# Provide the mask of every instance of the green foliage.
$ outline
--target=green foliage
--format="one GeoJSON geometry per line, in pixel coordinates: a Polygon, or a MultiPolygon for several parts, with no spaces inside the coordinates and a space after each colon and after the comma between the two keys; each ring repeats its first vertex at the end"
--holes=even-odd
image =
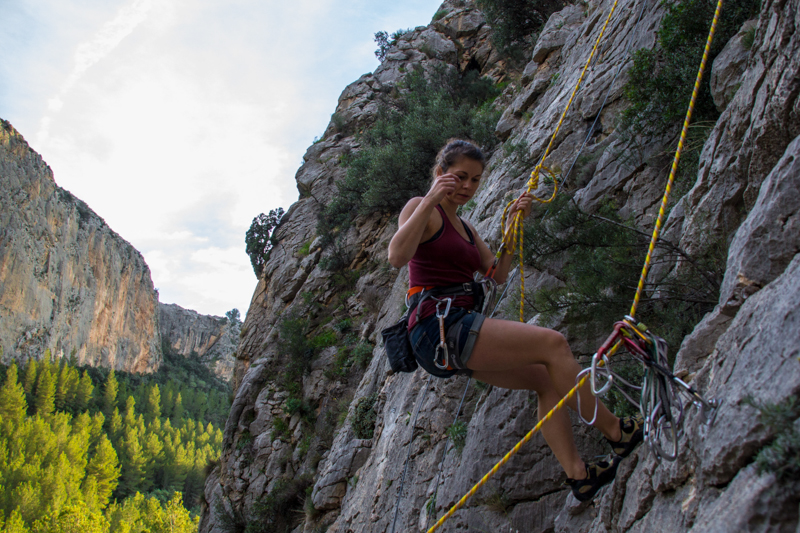
{"type": "Polygon", "coordinates": [[[297,251],[297,255],[301,257],[305,257],[309,255],[310,251],[310,247],[314,239],[310,239],[304,243],[297,251]]]}
{"type": "Polygon", "coordinates": [[[504,515],[512,503],[509,497],[505,493],[498,490],[496,490],[482,502],[491,511],[504,515]]]}
{"type": "Polygon", "coordinates": [[[444,17],[449,13],[449,9],[445,8],[440,8],[434,15],[432,19],[433,21],[437,21],[444,17]]]}
{"type": "Polygon", "coordinates": [[[241,322],[241,317],[240,312],[236,307],[225,313],[226,320],[233,325],[240,325],[242,321],[241,322]]]}
{"type": "Polygon", "coordinates": [[[469,212],[477,206],[476,202],[473,197],[467,203],[462,206],[458,206],[457,213],[460,216],[465,216],[469,212]]]}
{"type": "MultiPolygon", "coordinates": [[[[715,3],[704,0],[685,0],[681,2],[668,3],[668,11],[662,20],[656,46],[651,50],[642,49],[633,54],[634,63],[629,73],[629,79],[624,88],[624,95],[630,104],[623,115],[623,129],[639,135],[655,136],[675,133],[681,126],[690,100],[700,62],[715,9],[715,3]]],[[[758,14],[760,7],[760,0],[732,0],[724,5],[706,65],[711,65],[714,59],[732,36],[736,34],[743,23],[758,14]]],[[[707,68],[693,114],[693,121],[715,121],[719,115],[712,100],[709,87],[710,74],[707,68]]]]}
{"type": "Polygon", "coordinates": [[[757,28],[754,24],[754,26],[746,31],[742,38],[741,43],[743,47],[747,50],[751,50],[755,42],[755,37],[757,28]]]}
{"type": "Polygon", "coordinates": [[[253,515],[247,521],[244,533],[287,533],[295,527],[293,511],[302,511],[307,488],[311,486],[313,479],[308,474],[294,478],[281,478],[276,481],[267,496],[253,506],[253,515]]]}
{"type": "Polygon", "coordinates": [[[310,342],[311,347],[316,350],[320,350],[334,345],[337,343],[338,339],[336,332],[331,330],[327,330],[313,337],[310,342]]]}
{"type": "Polygon", "coordinates": [[[370,395],[359,399],[355,406],[352,425],[356,437],[360,439],[372,439],[374,434],[375,425],[377,418],[377,414],[374,408],[377,400],[377,392],[370,395]]]}
{"type": "Polygon", "coordinates": [[[797,423],[800,418],[800,402],[795,396],[790,396],[778,403],[761,403],[751,398],[747,398],[746,402],[759,410],[761,422],[771,430],[773,439],[758,452],[756,463],[760,473],[774,473],[780,479],[796,480],[800,474],[800,428],[797,423]]]}
{"type": "MultiPolygon", "coordinates": [[[[539,270],[550,271],[560,278],[564,285],[540,290],[527,298],[530,306],[548,322],[561,313],[566,313],[563,323],[569,325],[570,334],[591,342],[611,331],[612,325],[629,311],[649,242],[649,235],[635,230],[632,225],[619,219],[612,205],[603,206],[596,215],[582,212],[566,195],[559,195],[551,206],[548,215],[538,218],[532,216],[525,226],[525,260],[539,270]]],[[[720,243],[709,242],[705,255],[690,257],[662,241],[655,263],[662,262],[671,263],[680,258],[685,266],[679,275],[663,274],[659,277],[652,271],[637,313],[648,322],[655,332],[665,338],[670,346],[676,347],[702,317],[716,305],[726,257],[726,248],[720,243]],[[656,290],[657,297],[648,298],[656,290]]]]}
{"type": "Polygon", "coordinates": [[[501,52],[513,58],[520,58],[523,49],[532,45],[535,41],[538,33],[547,21],[550,15],[563,8],[567,4],[560,0],[478,0],[477,5],[484,13],[493,30],[491,39],[501,52]]]}
{"type": "Polygon", "coordinates": [[[399,38],[410,31],[410,30],[399,29],[390,35],[385,31],[379,31],[374,34],[374,40],[378,47],[374,53],[381,63],[384,61],[386,56],[390,49],[396,45],[399,38]]]}
{"type": "Polygon", "coordinates": [[[272,210],[267,214],[262,213],[253,219],[250,227],[246,233],[245,241],[246,245],[246,252],[250,258],[251,264],[257,277],[260,277],[265,264],[269,257],[269,253],[273,247],[275,243],[273,236],[274,230],[279,225],[284,212],[283,208],[279,207],[272,210]]]}
{"type": "Polygon", "coordinates": [[[241,450],[246,448],[250,446],[254,440],[254,436],[252,434],[249,430],[244,430],[239,436],[236,446],[236,450],[241,450]]]}
{"type": "Polygon", "coordinates": [[[278,328],[282,351],[288,355],[288,361],[284,367],[282,378],[284,388],[291,393],[298,395],[302,384],[302,378],[310,369],[311,362],[315,353],[315,348],[306,336],[309,325],[308,319],[292,312],[281,319],[278,328]]]}
{"type": "MultiPolygon", "coordinates": [[[[223,433],[211,424],[188,418],[179,418],[174,426],[162,411],[172,408],[158,390],[174,391],[174,384],[159,372],[149,376],[136,376],[93,368],[78,369],[65,361],[55,364],[46,360],[27,363],[23,375],[32,387],[28,399],[17,377],[17,367],[3,368],[4,379],[0,388],[0,479],[4,488],[0,492],[0,516],[13,517],[18,531],[129,531],[116,528],[115,516],[133,511],[140,503],[147,508],[148,520],[170,520],[172,531],[186,531],[180,523],[196,530],[197,522],[182,505],[180,497],[168,499],[173,492],[182,490],[185,500],[194,506],[202,492],[205,465],[219,456],[223,433]],[[161,502],[149,500],[137,493],[148,492],[164,496],[161,502]],[[93,398],[92,390],[104,384],[109,394],[93,398]],[[125,397],[124,417],[120,415],[117,401],[125,397]],[[137,412],[136,405],[146,406],[144,412],[137,412]],[[126,394],[115,393],[117,386],[126,394]],[[102,413],[110,407],[109,417],[102,413]],[[118,502],[109,506],[112,497],[118,502]]],[[[186,389],[193,403],[209,404],[209,396],[186,389]]],[[[152,531],[164,531],[162,522],[148,521],[152,531]]],[[[197,382],[193,374],[186,382],[197,382]]]]}
{"type": "Polygon", "coordinates": [[[362,146],[360,150],[346,158],[347,173],[344,179],[337,183],[337,193],[319,216],[318,233],[326,246],[332,243],[338,234],[343,234],[357,215],[378,212],[390,213],[399,211],[410,198],[424,193],[427,189],[436,154],[449,137],[471,138],[486,149],[491,149],[496,143],[493,130],[500,113],[491,106],[491,101],[500,93],[488,78],[482,78],[472,69],[462,76],[453,68],[437,68],[427,75],[421,67],[416,67],[400,85],[401,90],[393,106],[385,102],[381,105],[375,123],[359,137],[362,146]]]}
{"type": "Polygon", "coordinates": [[[354,364],[362,368],[366,368],[371,360],[373,355],[374,346],[370,343],[365,341],[362,341],[351,348],[351,357],[354,364]]]}
{"type": "Polygon", "coordinates": [[[447,433],[457,452],[461,453],[465,445],[467,433],[467,426],[465,422],[461,420],[457,420],[448,428],[447,433]]]}

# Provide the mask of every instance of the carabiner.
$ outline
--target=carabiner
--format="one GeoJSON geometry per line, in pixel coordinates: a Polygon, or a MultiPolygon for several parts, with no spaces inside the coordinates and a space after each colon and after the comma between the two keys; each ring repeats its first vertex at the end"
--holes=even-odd
{"type": "Polygon", "coordinates": [[[599,357],[597,352],[592,356],[591,373],[591,379],[590,381],[592,393],[596,396],[603,396],[610,389],[613,384],[613,374],[610,373],[609,361],[605,354],[599,357]],[[604,366],[603,372],[607,373],[607,380],[605,384],[602,388],[597,389],[597,382],[598,364],[601,358],[604,366]]]}
{"type": "Polygon", "coordinates": [[[440,342],[436,349],[434,359],[434,363],[437,368],[444,370],[448,369],[449,354],[447,348],[444,325],[444,319],[448,316],[452,300],[449,298],[445,298],[437,301],[436,308],[436,316],[439,322],[440,342]],[[446,306],[444,312],[441,311],[440,307],[446,300],[446,306]],[[440,361],[440,352],[441,354],[441,364],[440,361]]]}

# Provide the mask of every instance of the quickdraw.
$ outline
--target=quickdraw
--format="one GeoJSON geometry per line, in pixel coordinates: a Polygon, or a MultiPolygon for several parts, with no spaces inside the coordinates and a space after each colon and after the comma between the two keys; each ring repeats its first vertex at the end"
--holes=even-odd
{"type": "Polygon", "coordinates": [[[613,331],[593,357],[591,367],[582,373],[589,372],[591,388],[596,397],[602,397],[615,385],[627,399],[639,409],[644,418],[644,438],[657,460],[675,461],[678,456],[678,441],[681,435],[686,407],[692,405],[697,407],[701,417],[707,425],[712,425],[719,402],[713,399],[707,400],[695,389],[673,374],[669,368],[666,341],[653,334],[643,323],[637,323],[633,317],[628,316],[615,324],[613,331]],[[641,387],[636,387],[623,379],[611,369],[609,355],[622,348],[644,365],[645,373],[641,387]],[[619,385],[640,391],[640,401],[633,400],[619,385]],[[681,401],[681,394],[687,399],[685,403],[681,401]]]}

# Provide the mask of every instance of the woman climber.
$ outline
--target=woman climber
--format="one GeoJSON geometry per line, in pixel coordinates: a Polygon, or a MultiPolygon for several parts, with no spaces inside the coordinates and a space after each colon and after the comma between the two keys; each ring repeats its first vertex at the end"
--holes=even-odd
{"type": "MultiPolygon", "coordinates": [[[[485,157],[478,147],[468,141],[452,139],[439,151],[433,171],[433,181],[427,195],[410,199],[400,214],[398,228],[389,245],[389,262],[396,268],[409,264],[410,294],[421,291],[422,301],[412,312],[409,321],[410,338],[416,360],[428,372],[438,377],[447,377],[460,373],[499,387],[535,391],[538,396],[540,416],[550,411],[573,386],[581,369],[562,334],[553,330],[518,322],[488,318],[475,311],[474,291],[469,290],[475,272],[486,273],[494,263],[494,256],[472,225],[457,216],[457,209],[471,200],[477,191],[485,165],[485,157]]],[[[619,419],[599,402],[595,425],[610,443],[614,454],[606,459],[585,464],[577,451],[568,414],[562,409],[541,429],[544,437],[568,477],[567,482],[578,501],[586,501],[593,497],[600,488],[614,478],[619,461],[631,453],[642,438],[641,419],[634,417],[619,419]]],[[[532,195],[526,192],[510,207],[509,220],[518,212],[528,217],[532,204],[532,195]]],[[[499,283],[505,282],[511,263],[511,254],[502,254],[493,277],[499,283]]],[[[580,396],[582,412],[591,412],[595,406],[587,382],[580,396]]],[[[576,410],[578,401],[573,397],[568,405],[576,410]]]]}

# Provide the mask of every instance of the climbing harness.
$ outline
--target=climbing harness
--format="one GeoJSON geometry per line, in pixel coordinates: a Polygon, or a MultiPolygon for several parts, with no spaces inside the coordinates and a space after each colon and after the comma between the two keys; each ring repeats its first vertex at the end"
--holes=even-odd
{"type": "MultiPolygon", "coordinates": [[[[661,458],[677,457],[677,440],[682,413],[674,414],[672,409],[681,403],[676,398],[676,390],[688,395],[699,408],[707,423],[713,422],[716,401],[707,401],[688,385],[670,373],[666,367],[666,355],[663,342],[648,333],[646,327],[644,333],[632,324],[649,269],[653,250],[657,241],[683,146],[722,6],[722,0],[718,0],[715,12],[672,166],[652,237],[630,313],[622,322],[626,327],[627,336],[614,340],[623,326],[617,328],[593,358],[593,369],[579,378],[578,383],[474,486],[443,516],[427,532],[432,533],[459,509],[526,443],[532,438],[535,433],[579,391],[590,378],[593,391],[607,391],[613,379],[612,374],[607,374],[607,383],[598,387],[598,369],[607,364],[609,358],[625,343],[626,338],[637,339],[651,340],[650,353],[639,346],[639,351],[648,354],[647,375],[642,387],[640,409],[647,410],[645,423],[649,447],[661,458]],[[667,439],[668,451],[661,445],[667,439]],[[658,375],[658,379],[646,379],[651,376],[658,375]]],[[[508,240],[509,233],[519,234],[520,260],[522,264],[522,245],[521,217],[518,211],[507,233],[503,227],[503,242],[509,254],[514,242],[508,240]]],[[[616,0],[612,8],[567,106],[568,109],[595,52],[617,4],[616,0]]],[[[566,113],[566,108],[543,158],[532,174],[542,165],[566,113]]],[[[524,275],[520,286],[524,292],[524,275]]]]}

